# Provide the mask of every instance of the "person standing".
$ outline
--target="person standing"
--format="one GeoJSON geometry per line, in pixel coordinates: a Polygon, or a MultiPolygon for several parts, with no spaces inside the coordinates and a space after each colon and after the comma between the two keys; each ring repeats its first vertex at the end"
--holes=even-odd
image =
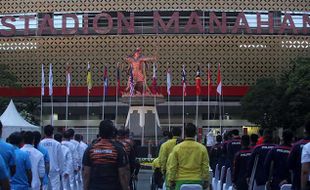
{"type": "Polygon", "coordinates": [[[10,188],[9,173],[7,169],[6,163],[5,162],[1,155],[0,156],[0,189],[4,190],[8,190],[12,189],[10,188]]]}
{"type": "Polygon", "coordinates": [[[269,152],[266,158],[264,165],[265,175],[270,177],[271,179],[267,181],[268,187],[269,185],[272,190],[279,190],[282,185],[286,184],[291,182],[290,177],[290,173],[287,164],[287,159],[290,153],[292,145],[291,145],[293,137],[293,133],[291,131],[287,130],[285,131],[284,131],[282,135],[283,143],[280,145],[276,146],[272,149],[269,152]]]}
{"type": "Polygon", "coordinates": [[[24,141],[25,145],[20,149],[28,153],[30,158],[31,164],[32,179],[31,186],[32,190],[40,190],[41,188],[41,179],[42,181],[45,173],[45,167],[43,155],[42,153],[33,147],[34,139],[33,133],[31,131],[27,131],[24,135],[24,141]]]}
{"type": "Polygon", "coordinates": [[[127,155],[123,148],[113,140],[115,128],[111,120],[105,120],[100,122],[99,129],[99,134],[101,138],[98,142],[94,144],[87,148],[84,155],[83,160],[83,168],[84,190],[129,190],[129,181],[130,175],[127,155]]]}
{"type": "Polygon", "coordinates": [[[48,125],[44,127],[45,138],[41,141],[39,145],[44,147],[48,152],[48,153],[50,160],[50,166],[49,177],[50,181],[49,182],[52,190],[59,190],[61,185],[60,178],[63,172],[64,159],[62,150],[61,145],[60,143],[53,139],[53,134],[54,128],[50,125],[48,125]]]}
{"type": "MultiPolygon", "coordinates": [[[[253,183],[257,190],[264,190],[267,179],[268,176],[265,175],[264,170],[264,163],[268,152],[275,146],[273,143],[273,131],[269,129],[265,129],[263,138],[264,140],[263,144],[259,145],[256,146],[251,155],[248,166],[249,169],[247,173],[247,177],[249,180],[252,173],[253,171],[254,173],[254,179],[253,183]]],[[[248,184],[251,185],[253,184],[248,184]]]]}
{"type": "Polygon", "coordinates": [[[6,164],[6,168],[11,177],[12,176],[15,174],[16,170],[16,164],[14,150],[13,146],[11,144],[7,143],[2,139],[1,140],[3,126],[1,120],[0,122],[0,154],[4,160],[6,164]]]}
{"type": "Polygon", "coordinates": [[[256,147],[258,140],[259,136],[256,134],[251,134],[250,137],[250,148],[253,149],[256,147]]]}
{"type": "MultiPolygon", "coordinates": [[[[71,160],[66,160],[65,166],[66,164],[68,168],[69,167],[73,169],[71,173],[68,173],[69,177],[69,181],[70,185],[71,188],[76,189],[78,188],[77,185],[75,178],[76,172],[80,171],[79,170],[79,159],[78,153],[76,149],[74,144],[71,141],[71,135],[69,130],[68,130],[64,132],[64,137],[62,143],[62,148],[64,152],[64,156],[69,156],[66,152],[67,152],[66,148],[68,149],[71,156],[71,160]],[[67,147],[65,148],[63,147],[67,147]]],[[[67,170],[70,171],[72,170],[67,170]]]]}
{"type": "MultiPolygon", "coordinates": [[[[62,179],[62,184],[63,190],[71,190],[75,189],[74,186],[74,174],[73,162],[72,153],[68,147],[66,145],[62,144],[62,151],[64,155],[64,161],[65,159],[64,165],[62,179]],[[72,180],[73,180],[73,181],[69,181],[72,180]]],[[[60,134],[55,134],[54,137],[55,140],[61,143],[62,141],[62,135],[60,134]]]]}
{"type": "Polygon", "coordinates": [[[185,126],[185,140],[174,147],[168,159],[167,168],[167,180],[169,188],[179,190],[182,184],[201,184],[205,190],[209,185],[209,158],[207,150],[205,146],[195,141],[196,130],[196,126],[190,123],[185,126]]]}
{"type": "Polygon", "coordinates": [[[213,171],[217,170],[216,169],[216,165],[219,164],[219,168],[221,168],[223,165],[225,161],[225,158],[223,157],[222,142],[222,137],[221,135],[217,135],[216,138],[216,144],[212,146],[212,148],[210,150],[210,165],[213,171]]]}
{"type": "Polygon", "coordinates": [[[48,186],[48,176],[50,168],[50,162],[48,152],[44,147],[39,144],[41,140],[41,136],[40,132],[36,131],[33,132],[34,138],[34,147],[42,153],[44,158],[45,166],[45,174],[42,182],[43,190],[47,190],[48,186]]]}
{"type": "Polygon", "coordinates": [[[250,137],[247,135],[243,135],[241,138],[241,150],[237,152],[234,158],[232,174],[232,181],[234,185],[235,189],[242,190],[246,190],[248,189],[248,185],[246,179],[246,174],[248,170],[248,162],[249,162],[252,150],[251,149],[249,146],[250,142],[250,137]]]}
{"type": "Polygon", "coordinates": [[[227,147],[227,155],[229,160],[228,165],[230,165],[226,168],[233,166],[233,162],[235,155],[239,150],[240,152],[241,146],[241,139],[239,135],[239,130],[235,129],[231,131],[232,137],[231,141],[228,142],[227,147]]]}
{"type": "Polygon", "coordinates": [[[305,133],[305,137],[301,140],[295,143],[292,148],[288,158],[288,165],[289,169],[293,172],[292,190],[300,190],[301,188],[301,181],[300,183],[301,177],[301,158],[302,150],[304,145],[310,142],[310,120],[306,122],[304,126],[305,133]]]}
{"type": "Polygon", "coordinates": [[[9,141],[14,147],[15,156],[16,160],[16,173],[12,176],[11,181],[11,188],[14,190],[22,190],[27,189],[32,186],[31,185],[32,180],[31,163],[29,156],[29,154],[19,149],[23,143],[23,139],[22,135],[18,132],[13,132],[9,137],[9,141]]]}
{"type": "Polygon", "coordinates": [[[166,166],[168,158],[174,147],[177,145],[178,141],[180,141],[181,134],[182,132],[180,127],[174,127],[172,130],[172,135],[173,135],[172,139],[171,139],[167,141],[163,144],[162,145],[159,152],[159,156],[158,157],[161,169],[163,175],[166,175],[166,166]]]}
{"type": "Polygon", "coordinates": [[[73,158],[75,162],[76,160],[77,169],[75,169],[74,174],[74,178],[76,183],[75,184],[78,190],[79,189],[80,189],[82,185],[82,181],[80,180],[81,178],[80,174],[82,158],[79,153],[80,153],[80,143],[76,140],[74,138],[75,133],[74,129],[68,129],[68,131],[70,135],[70,141],[74,146],[74,152],[76,152],[76,155],[73,155],[73,158]]]}

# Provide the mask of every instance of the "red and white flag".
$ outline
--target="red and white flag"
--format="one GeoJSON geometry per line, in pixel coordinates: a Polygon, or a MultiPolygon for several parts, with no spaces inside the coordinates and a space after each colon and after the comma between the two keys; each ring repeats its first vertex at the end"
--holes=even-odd
{"type": "Polygon", "coordinates": [[[217,93],[220,95],[222,95],[222,81],[221,77],[220,64],[218,64],[218,68],[217,79],[217,93]]]}

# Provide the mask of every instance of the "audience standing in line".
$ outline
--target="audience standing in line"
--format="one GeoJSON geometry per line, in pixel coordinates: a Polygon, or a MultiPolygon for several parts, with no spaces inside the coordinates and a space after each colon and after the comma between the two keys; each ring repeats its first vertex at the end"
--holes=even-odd
{"type": "Polygon", "coordinates": [[[287,130],[283,132],[282,137],[282,144],[274,147],[274,148],[270,150],[266,158],[264,166],[265,174],[265,176],[269,177],[267,184],[270,186],[270,189],[275,190],[280,190],[280,187],[284,184],[291,183],[290,174],[287,164],[287,159],[290,153],[292,145],[291,145],[293,137],[293,133],[287,130]]]}
{"type": "Polygon", "coordinates": [[[0,154],[4,160],[5,161],[5,165],[8,173],[12,176],[15,174],[16,170],[16,163],[15,158],[14,149],[12,145],[6,142],[1,139],[3,126],[0,120],[0,154]]]}
{"type": "Polygon", "coordinates": [[[240,151],[241,147],[241,139],[239,135],[239,130],[235,129],[231,131],[232,137],[232,138],[227,144],[227,155],[229,160],[229,164],[227,168],[233,166],[233,162],[235,154],[239,151],[240,151]]]}
{"type": "Polygon", "coordinates": [[[196,130],[196,126],[190,123],[185,126],[185,137],[184,141],[175,146],[173,150],[169,156],[167,164],[167,180],[169,188],[179,190],[182,184],[201,184],[204,189],[208,188],[210,179],[209,172],[210,168],[209,167],[209,159],[208,152],[205,146],[195,141],[196,130]]]}
{"type": "Polygon", "coordinates": [[[223,156],[222,143],[222,137],[221,135],[217,135],[216,138],[216,144],[211,147],[210,152],[210,166],[214,172],[215,171],[217,163],[219,166],[220,169],[223,166],[225,159],[223,156]]]}
{"type": "Polygon", "coordinates": [[[60,178],[63,172],[64,159],[63,156],[61,145],[60,143],[53,139],[53,134],[54,128],[50,125],[48,125],[44,127],[44,131],[45,137],[40,143],[39,145],[45,147],[43,148],[47,149],[50,160],[49,182],[50,189],[53,190],[59,190],[61,185],[61,183],[60,178]]]}
{"type": "Polygon", "coordinates": [[[32,179],[31,164],[30,158],[28,153],[24,151],[20,150],[20,148],[23,142],[23,138],[20,132],[13,132],[9,137],[9,141],[14,147],[15,156],[16,160],[16,172],[11,178],[11,182],[10,182],[12,190],[22,190],[29,189],[31,186],[32,179]]]}
{"type": "Polygon", "coordinates": [[[264,169],[264,162],[268,152],[275,146],[273,143],[273,131],[269,129],[265,129],[263,138],[264,140],[263,144],[257,145],[253,151],[250,158],[248,167],[249,169],[247,175],[248,179],[249,179],[253,171],[254,173],[254,180],[253,182],[257,189],[258,190],[262,189],[263,190],[265,189],[265,184],[267,180],[267,176],[265,176],[264,169]],[[255,168],[255,170],[252,169],[255,168]]]}
{"type": "Polygon", "coordinates": [[[304,145],[310,142],[310,121],[309,121],[305,123],[304,127],[305,133],[305,137],[301,140],[295,143],[292,148],[291,152],[288,158],[288,164],[289,168],[292,172],[293,173],[292,190],[300,190],[301,188],[301,180],[300,182],[301,176],[301,159],[302,149],[304,145]]]}
{"type": "Polygon", "coordinates": [[[129,183],[130,173],[129,169],[128,160],[125,150],[122,148],[113,140],[115,128],[111,120],[103,120],[99,126],[99,130],[100,140],[94,144],[89,147],[85,152],[83,159],[83,168],[84,190],[129,190],[129,183]]]}
{"type": "Polygon", "coordinates": [[[39,144],[41,140],[42,137],[40,132],[36,131],[33,132],[34,138],[34,147],[42,153],[44,158],[45,166],[45,174],[42,182],[43,186],[42,190],[47,190],[48,186],[48,176],[50,168],[50,161],[47,149],[46,149],[42,146],[39,144]]]}
{"type": "Polygon", "coordinates": [[[242,190],[247,190],[248,188],[248,186],[246,178],[246,174],[248,170],[248,164],[251,154],[252,151],[250,147],[249,148],[250,140],[250,139],[248,135],[243,135],[241,138],[241,150],[236,153],[234,160],[232,176],[232,181],[234,185],[235,189],[242,190]]]}
{"type": "MultiPolygon", "coordinates": [[[[66,190],[74,190],[74,173],[73,162],[72,153],[68,147],[64,144],[61,145],[62,149],[62,152],[65,160],[64,165],[62,177],[62,181],[61,179],[63,189],[66,190]]],[[[62,143],[62,135],[60,134],[55,134],[54,137],[54,139],[60,143],[62,143]]]]}
{"type": "Polygon", "coordinates": [[[259,136],[256,134],[251,134],[250,137],[250,148],[253,149],[256,147],[258,140],[259,136]]]}
{"type": "Polygon", "coordinates": [[[172,139],[169,140],[162,144],[161,148],[160,149],[159,156],[158,156],[161,169],[163,175],[167,174],[166,173],[166,166],[168,158],[173,149],[177,144],[180,139],[181,135],[182,132],[180,127],[174,127],[172,130],[172,135],[173,135],[172,139]]]}
{"type": "Polygon", "coordinates": [[[39,190],[43,187],[41,187],[41,182],[43,179],[45,172],[45,167],[43,155],[42,153],[33,147],[34,139],[34,137],[33,132],[29,131],[26,131],[24,135],[24,142],[25,144],[21,150],[28,152],[30,157],[31,165],[32,178],[31,187],[32,190],[39,190]]]}
{"type": "Polygon", "coordinates": [[[8,190],[12,189],[10,187],[10,179],[9,172],[8,172],[6,164],[4,160],[0,154],[0,189],[4,190],[8,190]]]}

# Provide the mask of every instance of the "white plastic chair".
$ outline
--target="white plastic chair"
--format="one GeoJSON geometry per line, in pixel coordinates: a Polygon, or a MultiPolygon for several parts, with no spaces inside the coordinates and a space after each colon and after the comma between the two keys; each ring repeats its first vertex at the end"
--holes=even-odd
{"type": "Polygon", "coordinates": [[[286,184],[282,185],[280,190],[291,190],[292,186],[292,184],[286,184]]]}
{"type": "Polygon", "coordinates": [[[216,188],[216,190],[222,190],[222,186],[224,181],[225,173],[226,169],[225,166],[222,166],[221,171],[220,178],[217,183],[216,188]]]}
{"type": "Polygon", "coordinates": [[[183,184],[182,186],[181,184],[180,190],[203,190],[202,186],[199,184],[183,184]]]}
{"type": "Polygon", "coordinates": [[[219,179],[219,165],[217,164],[216,166],[214,178],[213,176],[212,180],[212,184],[210,185],[212,185],[212,189],[215,190],[216,190],[217,183],[219,179]]]}
{"type": "Polygon", "coordinates": [[[226,174],[226,180],[224,184],[223,185],[223,190],[228,190],[230,186],[231,187],[232,186],[231,171],[230,167],[229,169],[228,167],[226,174]]]}

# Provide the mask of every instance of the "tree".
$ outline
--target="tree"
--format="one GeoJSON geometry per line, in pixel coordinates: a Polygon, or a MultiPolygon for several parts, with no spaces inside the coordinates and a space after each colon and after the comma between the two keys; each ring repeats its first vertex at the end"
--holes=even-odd
{"type": "Polygon", "coordinates": [[[19,87],[18,81],[16,76],[10,72],[10,70],[8,66],[4,64],[0,64],[0,87],[19,87]]]}
{"type": "Polygon", "coordinates": [[[241,107],[244,118],[248,119],[249,121],[259,125],[264,128],[280,128],[280,127],[293,129],[294,130],[302,126],[306,119],[310,117],[310,58],[301,58],[293,62],[293,68],[290,72],[286,73],[278,80],[271,78],[265,78],[257,80],[257,82],[241,100],[241,107]]]}

